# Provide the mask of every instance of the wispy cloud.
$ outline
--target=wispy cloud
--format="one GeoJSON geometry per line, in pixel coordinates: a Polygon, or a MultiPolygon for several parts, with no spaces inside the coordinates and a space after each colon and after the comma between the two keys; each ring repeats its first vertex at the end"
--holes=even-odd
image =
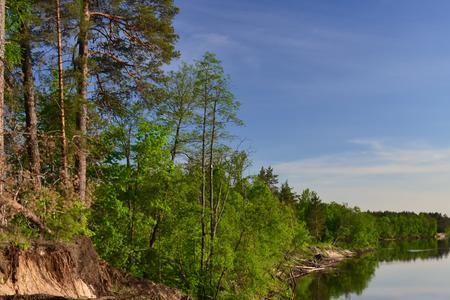
{"type": "Polygon", "coordinates": [[[326,199],[357,205],[366,209],[431,210],[450,211],[450,147],[438,147],[421,143],[398,144],[388,140],[359,139],[342,146],[341,140],[354,136],[390,135],[397,139],[426,139],[434,142],[447,141],[450,124],[445,112],[450,110],[448,101],[450,69],[450,42],[442,37],[448,35],[449,20],[444,13],[448,5],[432,5],[422,10],[410,3],[391,1],[374,1],[363,5],[357,1],[351,1],[344,5],[329,1],[291,1],[281,4],[270,1],[262,1],[256,6],[250,1],[176,0],[182,11],[174,22],[181,39],[178,44],[183,60],[197,59],[206,51],[214,51],[223,62],[226,72],[232,76],[233,91],[242,103],[241,116],[248,125],[237,133],[250,139],[258,153],[255,159],[265,163],[283,160],[275,166],[282,179],[286,179],[299,190],[308,187],[315,189],[326,199]],[[310,155],[308,159],[287,161],[298,156],[310,155]],[[311,156],[312,151],[330,154],[311,156]],[[336,153],[337,149],[350,149],[346,152],[336,153]],[[305,147],[302,141],[311,141],[305,147]]]}
{"type": "Polygon", "coordinates": [[[389,145],[380,140],[360,140],[351,140],[351,143],[361,146],[361,149],[344,153],[340,153],[294,161],[280,163],[273,166],[283,179],[289,179],[289,182],[299,190],[306,187],[310,187],[316,189],[325,196],[327,200],[348,202],[366,209],[425,210],[439,210],[450,213],[450,158],[450,147],[436,147],[420,145],[396,146],[389,145]]]}

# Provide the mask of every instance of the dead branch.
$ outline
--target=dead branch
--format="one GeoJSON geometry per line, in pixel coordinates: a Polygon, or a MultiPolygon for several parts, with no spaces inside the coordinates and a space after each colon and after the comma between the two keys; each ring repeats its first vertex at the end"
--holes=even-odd
{"type": "Polygon", "coordinates": [[[34,224],[39,228],[41,232],[46,232],[44,233],[52,234],[52,232],[40,219],[40,218],[27,208],[22,205],[13,199],[5,193],[3,193],[0,197],[0,205],[5,205],[7,206],[16,212],[23,215],[26,218],[34,224]]]}

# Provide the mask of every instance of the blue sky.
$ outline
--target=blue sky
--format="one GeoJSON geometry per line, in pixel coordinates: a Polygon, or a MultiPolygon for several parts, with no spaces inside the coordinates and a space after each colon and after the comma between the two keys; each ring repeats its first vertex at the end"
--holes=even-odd
{"type": "Polygon", "coordinates": [[[418,210],[450,212],[450,32],[450,1],[380,0],[365,1],[355,0],[281,0],[179,0],[175,3],[182,9],[174,22],[180,37],[178,48],[182,54],[182,59],[189,62],[200,57],[206,51],[214,51],[223,62],[226,72],[232,77],[232,88],[242,107],[240,115],[247,125],[235,130],[251,151],[255,170],[262,165],[273,165],[282,180],[288,179],[298,192],[307,187],[315,189],[327,201],[345,202],[366,209],[418,210]]]}

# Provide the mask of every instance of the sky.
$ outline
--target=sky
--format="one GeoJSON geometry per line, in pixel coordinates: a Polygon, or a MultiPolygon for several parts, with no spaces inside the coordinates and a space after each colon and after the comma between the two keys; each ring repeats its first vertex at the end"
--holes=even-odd
{"type": "Polygon", "coordinates": [[[225,70],[231,77],[231,88],[241,104],[240,116],[246,126],[232,129],[242,142],[242,146],[251,152],[253,172],[257,172],[261,166],[272,166],[282,182],[286,180],[298,193],[307,188],[315,189],[326,202],[334,201],[372,210],[417,211],[437,211],[450,214],[450,17],[450,1],[382,0],[362,1],[357,0],[174,0],[181,11],[175,20],[175,28],[180,37],[177,46],[183,61],[191,62],[207,51],[214,52],[223,63],[225,70]]]}

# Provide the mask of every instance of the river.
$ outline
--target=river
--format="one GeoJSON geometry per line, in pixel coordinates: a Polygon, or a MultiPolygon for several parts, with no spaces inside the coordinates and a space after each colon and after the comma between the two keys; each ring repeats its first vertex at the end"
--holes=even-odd
{"type": "Polygon", "coordinates": [[[366,300],[402,299],[414,300],[421,299],[446,300],[450,299],[450,268],[449,245],[447,241],[410,241],[406,242],[392,242],[382,245],[380,249],[362,257],[347,260],[334,270],[321,273],[311,274],[298,280],[296,288],[296,300],[314,300],[343,299],[366,300]]]}

